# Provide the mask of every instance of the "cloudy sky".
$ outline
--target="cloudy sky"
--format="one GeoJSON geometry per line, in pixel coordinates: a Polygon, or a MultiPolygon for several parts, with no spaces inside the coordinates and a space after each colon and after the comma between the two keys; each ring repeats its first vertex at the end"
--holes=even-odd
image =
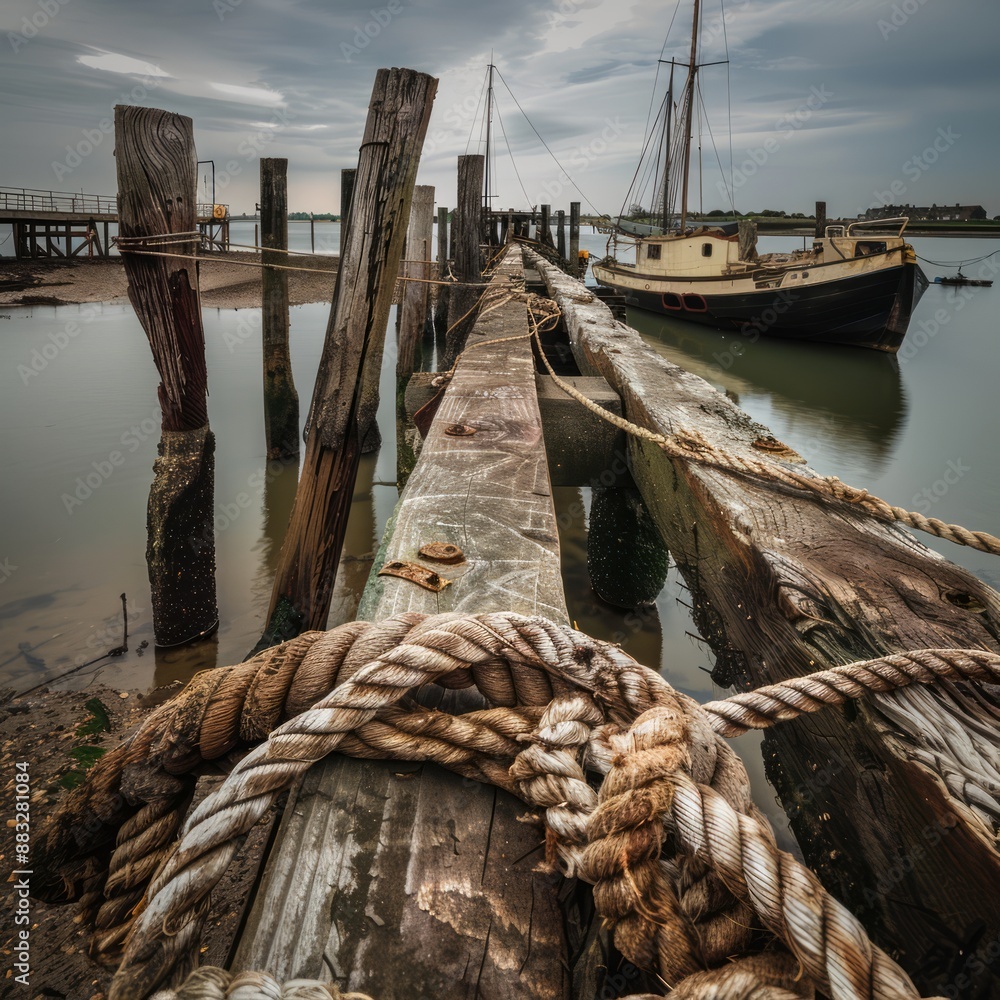
{"type": "MultiPolygon", "coordinates": [[[[39,0],[2,0],[0,15],[0,186],[114,194],[115,171],[107,125],[116,102],[166,108],[193,117],[199,158],[215,162],[218,198],[237,212],[254,210],[260,156],[288,156],[291,211],[337,211],[340,168],[354,166],[375,70],[401,65],[428,72],[440,80],[418,182],[435,185],[438,204],[454,205],[456,156],[481,150],[477,109],[489,56],[563,169],[550,158],[498,78],[501,155],[497,162],[499,208],[547,202],[558,208],[579,199],[587,210],[616,213],[626,198],[644,136],[659,56],[685,58],[690,2],[683,0],[664,49],[675,0],[368,0],[39,0]]],[[[1000,24],[998,0],[725,0],[705,0],[702,61],[731,60],[703,71],[707,124],[701,128],[704,166],[703,208],[725,208],[715,154],[729,168],[730,95],[736,208],[811,212],[815,199],[826,199],[830,215],[853,215],[885,202],[983,204],[991,216],[1000,213],[995,167],[1000,157],[1000,64],[994,55],[1000,24]]]]}

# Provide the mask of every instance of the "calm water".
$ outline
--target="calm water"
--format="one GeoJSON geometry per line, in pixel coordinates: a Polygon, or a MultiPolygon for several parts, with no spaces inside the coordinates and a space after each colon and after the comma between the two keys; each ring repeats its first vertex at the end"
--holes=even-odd
{"type": "MultiPolygon", "coordinates": [[[[115,687],[143,687],[188,677],[197,669],[241,660],[260,635],[274,564],[292,501],[297,469],[264,462],[259,310],[204,310],[210,387],[210,421],[217,438],[216,516],[220,629],[215,637],[188,650],[154,651],[145,560],[145,511],[159,431],[155,371],[144,335],[129,306],[85,305],[60,307],[0,307],[0,501],[4,515],[0,536],[0,685],[24,689],[85,663],[121,642],[120,592],[129,595],[129,653],[88,667],[63,683],[79,687],[97,680],[115,687]],[[235,502],[242,492],[252,497],[247,508],[235,502]]],[[[814,468],[870,490],[892,502],[978,529],[1000,532],[1000,466],[995,445],[1000,404],[996,390],[996,290],[929,287],[897,360],[871,352],[761,340],[753,344],[635,311],[629,319],[660,354],[706,378],[803,455],[814,468]]],[[[616,641],[700,701],[720,694],[710,681],[711,656],[696,638],[685,604],[689,595],[673,570],[652,608],[631,617],[599,601],[590,585],[585,559],[591,490],[559,488],[554,499],[561,518],[564,575],[571,617],[585,632],[616,641]]],[[[351,619],[378,539],[397,499],[392,364],[383,377],[382,451],[363,462],[330,623],[351,619]]],[[[291,309],[291,339],[294,373],[304,420],[330,307],[315,303],[291,309]]],[[[918,254],[936,260],[971,258],[999,248],[994,240],[916,239],[918,254]]],[[[754,781],[756,799],[779,825],[784,820],[764,782],[755,736],[739,741],[754,781]]],[[[925,538],[928,543],[996,585],[1000,569],[990,557],[925,538]]],[[[585,230],[580,245],[601,256],[606,238],[585,230]]],[[[335,252],[339,227],[329,226],[325,238],[335,252]]],[[[930,278],[950,270],[924,265],[930,278]]],[[[770,239],[768,249],[788,246],[788,240],[770,239]]]]}

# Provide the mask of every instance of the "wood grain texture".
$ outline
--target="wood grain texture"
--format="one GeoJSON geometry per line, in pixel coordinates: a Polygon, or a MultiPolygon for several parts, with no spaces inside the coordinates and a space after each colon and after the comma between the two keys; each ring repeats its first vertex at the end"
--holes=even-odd
{"type": "MultiPolygon", "coordinates": [[[[996,774],[999,701],[990,686],[943,684],[878,696],[779,726],[765,739],[765,757],[808,862],[928,993],[945,991],[967,967],[969,955],[1000,936],[1000,856],[996,845],[997,789],[980,791],[981,803],[971,809],[961,794],[963,783],[996,774]]],[[[889,652],[926,647],[1000,648],[1000,595],[964,570],[939,557],[906,532],[847,505],[819,502],[696,462],[670,461],[658,446],[630,438],[630,466],[650,511],[692,590],[697,624],[718,654],[717,679],[746,688],[889,652]]],[[[665,434],[691,428],[720,449],[759,459],[752,442],[770,433],[699,378],[662,360],[596,300],[581,303],[554,290],[580,290],[539,259],[538,265],[561,304],[580,368],[603,374],[621,393],[629,419],[665,434]]],[[[984,962],[976,962],[975,996],[994,995],[1000,983],[984,962]]]]}
{"type": "Polygon", "coordinates": [[[374,86],[353,189],[344,253],[339,267],[333,305],[310,408],[307,443],[294,508],[282,548],[268,612],[265,644],[293,636],[303,629],[325,627],[365,430],[374,420],[386,326],[401,257],[417,167],[438,81],[409,69],[379,70],[374,86]]]}
{"type": "MultiPolygon", "coordinates": [[[[430,767],[334,758],[311,769],[285,817],[235,963],[234,968],[265,968],[282,978],[320,976],[383,999],[441,996],[451,998],[563,998],[569,989],[562,915],[556,898],[561,880],[533,872],[543,837],[537,825],[517,822],[525,806],[503,793],[430,767]]],[[[566,620],[555,522],[535,394],[530,348],[527,339],[468,351],[450,385],[404,493],[375,567],[387,559],[418,560],[418,547],[433,540],[459,544],[467,557],[464,566],[434,567],[454,582],[438,595],[393,577],[372,576],[359,617],[380,619],[402,611],[509,610],[566,620]],[[477,428],[473,436],[451,437],[444,430],[457,422],[477,428]]],[[[513,302],[483,318],[473,336],[479,341],[528,332],[524,303],[513,302]]],[[[467,707],[475,703],[469,692],[450,691],[438,704],[467,707]]],[[[513,250],[499,272],[500,281],[520,271],[519,253],[513,250]]]]}
{"type": "Polygon", "coordinates": [[[463,155],[458,158],[457,204],[454,210],[451,235],[453,264],[453,271],[459,283],[448,288],[448,329],[445,348],[445,357],[440,367],[447,370],[454,362],[473,326],[475,315],[468,315],[483,291],[479,286],[470,287],[465,283],[478,283],[481,279],[483,263],[481,247],[483,218],[482,196],[485,161],[482,155],[463,155]]]}
{"type": "Polygon", "coordinates": [[[208,426],[206,355],[199,299],[197,269],[195,261],[125,252],[130,247],[182,254],[196,252],[196,156],[191,119],[160,110],[118,105],[115,109],[115,155],[118,178],[119,234],[124,239],[123,258],[130,300],[147,337],[161,382],[158,388],[162,431],[147,508],[147,559],[155,640],[161,646],[179,645],[212,632],[218,624],[213,520],[215,439],[208,426]]]}
{"type": "MultiPolygon", "coordinates": [[[[196,156],[191,118],[160,110],[120,105],[115,107],[115,158],[118,184],[119,236],[131,239],[193,233],[196,229],[196,156]]],[[[124,253],[124,267],[129,283],[129,298],[146,333],[161,382],[158,390],[164,431],[193,430],[207,425],[207,379],[204,338],[198,295],[197,271],[194,261],[124,253]]],[[[171,242],[166,249],[175,254],[194,253],[199,242],[198,235],[185,242],[171,242]]]]}

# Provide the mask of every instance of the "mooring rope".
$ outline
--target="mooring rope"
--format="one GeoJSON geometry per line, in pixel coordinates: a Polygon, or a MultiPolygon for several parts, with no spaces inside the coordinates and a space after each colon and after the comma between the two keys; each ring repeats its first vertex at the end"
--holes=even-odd
{"type": "MultiPolygon", "coordinates": [[[[460,773],[504,787],[545,811],[552,847],[563,871],[580,874],[597,882],[604,914],[622,929],[622,940],[638,958],[648,953],[677,973],[692,964],[682,956],[694,947],[694,967],[704,968],[705,954],[734,954],[732,928],[749,926],[753,911],[798,955],[797,948],[823,955],[819,942],[795,944],[794,934],[822,933],[833,950],[845,934],[853,968],[870,967],[875,982],[888,975],[881,955],[851,943],[858,934],[825,896],[814,927],[776,929],[777,911],[761,914],[760,882],[738,883],[728,906],[751,907],[741,918],[706,911],[700,901],[680,896],[655,867],[642,877],[638,854],[613,876],[595,868],[594,844],[619,830],[600,804],[619,786],[606,780],[595,800],[585,772],[612,773],[623,754],[621,722],[609,724],[609,717],[634,721],[632,735],[646,733],[639,717],[655,709],[657,733],[673,718],[672,765],[665,769],[663,750],[650,750],[654,776],[669,782],[641,793],[643,830],[633,835],[646,844],[661,844],[661,813],[680,830],[676,801],[683,800],[685,830],[719,813],[713,799],[699,807],[682,777],[714,789],[740,814],[752,814],[743,767],[714,733],[732,734],[861,695],[944,678],[1000,681],[1000,654],[977,650],[923,650],[840,667],[699,707],[619,649],[544,619],[501,614],[424,616],[410,613],[375,625],[357,622],[323,633],[308,633],[237,666],[200,673],[176,699],[154,712],[131,738],[96,764],[87,782],[60,807],[65,823],[49,823],[66,856],[89,787],[105,796],[148,757],[177,773],[267,732],[278,718],[300,712],[242,760],[221,788],[204,800],[183,825],[182,840],[146,892],[148,903],[129,937],[114,997],[145,996],[196,941],[210,888],[225,870],[240,834],[251,828],[282,788],[333,748],[358,756],[433,760],[460,773]],[[400,702],[409,690],[431,682],[460,687],[473,682],[496,707],[458,717],[400,702]],[[693,930],[661,931],[670,913],[693,930]],[[637,893],[651,877],[659,888],[637,893]]],[[[167,811],[159,804],[123,828],[117,870],[131,865],[133,889],[163,860],[162,845],[142,836],[141,824],[164,825],[167,811]]],[[[760,855],[766,834],[744,824],[742,856],[780,876],[783,913],[802,910],[794,886],[814,886],[780,855],[760,855]]],[[[703,845],[690,833],[691,857],[732,889],[735,874],[710,854],[725,848],[703,845]]],[[[59,857],[59,845],[43,835],[37,866],[59,857]]],[[[621,794],[647,786],[630,763],[621,794]]],[[[852,988],[836,997],[917,996],[915,992],[865,994],[852,988]]],[[[637,762],[647,752],[636,743],[637,762]]]]}
{"type": "MultiPolygon", "coordinates": [[[[228,257],[207,256],[197,253],[189,254],[157,251],[147,248],[169,245],[175,243],[189,243],[201,238],[201,233],[161,234],[132,237],[113,237],[110,244],[118,246],[120,252],[138,255],[216,263],[254,268],[260,270],[268,269],[293,272],[337,275],[339,268],[324,268],[284,265],[260,261],[241,261],[228,257]]],[[[420,283],[450,287],[455,286],[458,281],[449,269],[449,276],[445,278],[423,278],[401,274],[396,275],[395,282],[420,283]]],[[[229,246],[241,246],[262,254],[293,256],[321,256],[311,252],[273,248],[253,247],[237,244],[229,244],[229,246]]],[[[490,287],[490,282],[461,282],[464,287],[490,287]]],[[[426,264],[437,265],[435,261],[400,260],[401,264],[426,264]]]]}
{"type": "MultiPolygon", "coordinates": [[[[657,445],[671,458],[696,461],[731,472],[752,477],[766,484],[779,484],[797,491],[806,491],[825,499],[835,499],[861,508],[883,521],[902,524],[954,543],[1000,556],[1000,538],[984,531],[975,531],[890,504],[865,490],[844,484],[837,476],[804,475],[773,461],[764,461],[742,457],[715,447],[695,431],[679,431],[669,436],[656,432],[606,410],[557,375],[541,348],[540,334],[543,324],[556,321],[562,313],[556,301],[528,293],[529,317],[537,311],[541,318],[531,320],[541,358],[554,383],[564,392],[603,420],[633,436],[657,445]]],[[[587,292],[589,302],[594,297],[587,292]]]]}

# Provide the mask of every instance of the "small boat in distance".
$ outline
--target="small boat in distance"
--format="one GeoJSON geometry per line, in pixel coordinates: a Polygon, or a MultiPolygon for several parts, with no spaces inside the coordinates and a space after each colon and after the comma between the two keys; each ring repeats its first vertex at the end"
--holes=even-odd
{"type": "Polygon", "coordinates": [[[968,278],[959,271],[956,275],[943,277],[939,276],[934,278],[934,283],[943,285],[954,286],[963,286],[992,287],[993,281],[990,279],[978,279],[968,278]]]}
{"type": "Polygon", "coordinates": [[[690,62],[669,61],[671,84],[662,105],[661,148],[666,147],[656,193],[662,207],[659,227],[637,226],[621,218],[610,228],[609,255],[592,266],[593,280],[625,297],[626,304],[756,339],[762,335],[865,347],[895,353],[902,343],[913,310],[928,284],[911,246],[902,237],[908,218],[883,219],[821,226],[810,247],[783,253],[757,253],[756,222],[745,218],[729,224],[695,224],[690,221],[687,203],[692,133],[692,115],[697,93],[699,0],[695,0],[690,62]],[[688,68],[674,123],[673,71],[677,65],[688,68]],[[618,260],[620,245],[635,252],[634,262],[618,260]],[[670,200],[680,186],[679,212],[672,211],[670,200]]]}

